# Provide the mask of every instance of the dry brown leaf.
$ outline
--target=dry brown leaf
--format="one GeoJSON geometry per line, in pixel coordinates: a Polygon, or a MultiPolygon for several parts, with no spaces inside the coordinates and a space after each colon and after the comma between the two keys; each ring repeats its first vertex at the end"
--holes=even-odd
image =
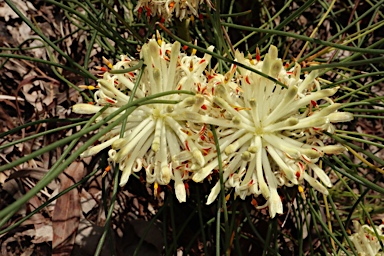
{"type": "MultiPolygon", "coordinates": [[[[77,189],[73,189],[59,198],[58,197],[52,217],[53,233],[53,237],[52,246],[53,250],[52,255],[59,256],[70,255],[74,245],[76,232],[78,227],[81,213],[81,206],[79,193],[77,189]]],[[[60,177],[61,183],[61,187],[60,191],[62,191],[79,181],[84,177],[85,173],[83,162],[73,162],[60,177]]]]}
{"type": "Polygon", "coordinates": [[[13,179],[24,178],[28,177],[29,178],[38,179],[36,180],[41,180],[48,171],[49,170],[41,168],[35,167],[37,168],[25,168],[13,173],[9,176],[9,179],[13,179]]]}
{"type": "Polygon", "coordinates": [[[7,22],[11,19],[19,18],[18,17],[18,16],[5,2],[1,5],[0,3],[0,14],[5,20],[7,22]]]}
{"type": "MultiPolygon", "coordinates": [[[[35,232],[34,238],[32,241],[33,243],[38,244],[38,243],[51,242],[52,240],[52,227],[49,222],[51,222],[45,218],[42,213],[38,212],[33,215],[30,219],[34,226],[35,232]]],[[[38,197],[34,196],[28,203],[28,207],[30,208],[30,211],[32,211],[39,207],[41,203],[38,197]]]]}
{"type": "Polygon", "coordinates": [[[86,214],[88,214],[97,204],[96,200],[92,197],[92,195],[85,190],[83,189],[81,192],[81,199],[82,211],[86,214]]]}

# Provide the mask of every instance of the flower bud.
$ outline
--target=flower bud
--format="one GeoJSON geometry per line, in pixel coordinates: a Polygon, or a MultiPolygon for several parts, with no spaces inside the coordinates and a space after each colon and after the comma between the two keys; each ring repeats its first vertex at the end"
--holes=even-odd
{"type": "Polygon", "coordinates": [[[89,104],[82,103],[78,103],[72,107],[72,111],[75,113],[80,114],[94,114],[98,112],[102,107],[89,104]]]}

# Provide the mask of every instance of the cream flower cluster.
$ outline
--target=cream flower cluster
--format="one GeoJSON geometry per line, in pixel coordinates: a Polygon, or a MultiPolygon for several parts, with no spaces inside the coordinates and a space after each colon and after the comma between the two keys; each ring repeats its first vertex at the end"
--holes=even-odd
{"type": "Polygon", "coordinates": [[[204,0],[165,0],[167,1],[161,0],[139,0],[137,5],[134,11],[142,12],[144,8],[148,15],[157,16],[162,17],[167,20],[172,19],[170,18],[174,16],[182,20],[187,16],[191,14],[197,16],[198,14],[197,10],[199,6],[204,0]]]}
{"type": "MultiPolygon", "coordinates": [[[[162,92],[174,90],[188,90],[196,95],[174,94],[160,98],[179,102],[175,104],[156,103],[139,107],[128,117],[123,138],[119,138],[121,126],[116,127],[102,138],[100,144],[89,149],[83,153],[83,157],[90,156],[110,146],[109,155],[110,162],[119,163],[119,167],[123,172],[120,184],[124,185],[132,173],[145,169],[147,182],[151,184],[168,184],[174,179],[175,193],[180,202],[186,201],[185,181],[200,182],[207,178],[211,179],[213,175],[218,169],[218,158],[211,127],[215,127],[220,147],[225,186],[243,199],[249,195],[262,195],[267,202],[258,208],[269,206],[270,217],[283,213],[283,206],[278,191],[278,187],[299,185],[306,181],[318,191],[327,194],[327,189],[316,179],[318,178],[327,188],[333,185],[323,170],[316,164],[324,154],[337,154],[345,150],[343,146],[331,145],[324,145],[325,138],[323,131],[334,132],[332,123],[349,121],[353,118],[352,114],[336,111],[341,107],[329,98],[337,92],[338,88],[322,89],[316,79],[317,73],[313,72],[307,75],[303,81],[300,77],[301,69],[297,64],[292,71],[287,71],[278,57],[277,48],[272,45],[262,61],[259,55],[255,59],[245,58],[243,54],[236,51],[236,61],[244,67],[233,65],[228,73],[223,75],[207,68],[211,58],[210,54],[205,54],[202,58],[182,53],[178,42],[171,44],[159,40],[151,39],[142,49],[140,54],[146,66],[135,95],[131,95],[139,71],[121,74],[104,73],[104,77],[98,81],[99,90],[95,94],[96,105],[78,104],[73,107],[74,112],[86,114],[95,113],[107,103],[113,105],[101,115],[101,119],[127,103],[130,97],[137,99],[162,92]],[[277,80],[284,84],[286,89],[273,81],[277,80]],[[269,77],[262,76],[249,68],[263,73],[269,77]]],[[[116,70],[132,67],[134,61],[123,55],[121,60],[111,69],[116,70]]],[[[220,185],[218,181],[208,196],[207,204],[213,203],[220,191],[220,185]]],[[[207,51],[213,51],[212,45],[207,51]]]]}
{"type": "MultiPolygon", "coordinates": [[[[263,61],[246,58],[240,52],[236,51],[236,61],[265,74],[285,84],[287,90],[270,79],[244,68],[233,66],[230,72],[224,75],[216,74],[209,83],[215,88],[212,101],[217,107],[217,111],[212,111],[208,117],[195,113],[191,113],[195,122],[201,122],[218,125],[219,140],[222,153],[221,157],[224,161],[224,178],[227,187],[234,188],[236,194],[243,198],[249,195],[262,195],[266,200],[266,204],[260,207],[268,206],[271,217],[278,213],[283,213],[282,203],[277,191],[277,187],[299,185],[305,180],[316,189],[324,194],[328,193],[327,189],[316,179],[311,174],[319,178],[325,186],[332,187],[330,179],[316,163],[323,154],[338,154],[345,150],[343,146],[332,145],[326,146],[323,142],[325,138],[322,131],[334,132],[332,123],[350,121],[353,117],[351,113],[335,112],[342,106],[333,102],[328,97],[334,95],[339,88],[326,89],[322,90],[316,78],[317,72],[310,73],[304,80],[300,79],[301,68],[297,64],[291,73],[286,71],[275,46],[271,46],[263,61]],[[328,106],[320,108],[317,102],[323,100],[329,102],[328,106]]],[[[193,181],[199,182],[209,175],[217,165],[217,157],[207,160],[207,165],[193,175],[193,181]]],[[[212,190],[208,198],[208,204],[214,201],[220,191],[219,181],[212,190]]]]}
{"type": "MultiPolygon", "coordinates": [[[[141,106],[134,111],[127,120],[124,137],[120,138],[121,125],[117,126],[103,137],[100,144],[85,151],[81,156],[86,157],[93,155],[110,146],[109,155],[109,160],[118,164],[123,173],[120,182],[122,186],[126,184],[131,174],[145,168],[147,183],[165,185],[174,179],[176,195],[180,202],[186,202],[186,192],[183,180],[189,180],[192,173],[206,164],[203,154],[204,150],[208,150],[213,144],[206,145],[201,128],[193,124],[188,124],[184,112],[204,112],[204,106],[205,98],[201,95],[195,96],[180,94],[161,97],[161,100],[168,100],[177,101],[177,104],[153,104],[141,106]],[[191,153],[191,158],[185,159],[185,152],[191,153]]],[[[103,78],[98,81],[99,90],[95,94],[96,105],[78,104],[73,107],[74,112],[84,114],[97,113],[105,104],[113,104],[110,108],[102,114],[99,120],[104,118],[117,109],[129,102],[130,97],[137,99],[163,92],[174,90],[185,90],[197,92],[206,85],[206,77],[203,73],[210,61],[211,56],[206,54],[202,59],[194,55],[190,56],[180,52],[180,43],[168,44],[153,39],[143,46],[140,54],[146,66],[143,76],[134,96],[131,94],[139,71],[122,74],[113,74],[105,72],[103,78]]],[[[121,56],[121,61],[113,66],[112,70],[126,69],[132,67],[134,62],[126,56],[121,56]]],[[[212,52],[213,47],[207,49],[212,52]]]]}
{"type": "Polygon", "coordinates": [[[384,253],[380,244],[379,238],[380,239],[384,244],[384,235],[383,233],[384,229],[384,225],[376,226],[375,228],[379,236],[378,240],[378,238],[375,234],[373,228],[367,225],[362,225],[362,227],[358,221],[353,221],[356,232],[349,237],[353,243],[359,255],[366,256],[364,255],[371,256],[384,255],[384,253]]]}

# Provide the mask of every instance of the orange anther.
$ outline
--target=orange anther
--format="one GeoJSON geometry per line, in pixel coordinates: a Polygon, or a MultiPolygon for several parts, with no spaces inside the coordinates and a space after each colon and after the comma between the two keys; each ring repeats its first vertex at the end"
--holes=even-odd
{"type": "Polygon", "coordinates": [[[248,54],[248,58],[250,62],[250,64],[254,65],[254,60],[253,62],[252,56],[249,52],[248,54]]]}
{"type": "Polygon", "coordinates": [[[106,175],[111,169],[112,168],[108,165],[104,170],[103,175],[102,173],[102,177],[103,179],[106,175]]]}
{"type": "MultiPolygon", "coordinates": [[[[161,36],[158,30],[156,30],[156,34],[157,40],[158,45],[161,46],[162,45],[162,41],[161,36]]],[[[160,55],[162,55],[161,48],[160,50],[160,55]]]]}
{"type": "Polygon", "coordinates": [[[189,71],[192,72],[193,70],[193,62],[191,59],[189,66],[189,71]]]}
{"type": "MultiPolygon", "coordinates": [[[[193,49],[192,50],[191,55],[195,55],[197,51],[195,48],[193,49]]],[[[194,43],[195,46],[197,46],[197,40],[195,40],[194,43]]]]}
{"type": "Polygon", "coordinates": [[[260,59],[260,51],[258,47],[256,47],[256,59],[259,63],[260,59]]]}
{"type": "Polygon", "coordinates": [[[154,197],[157,197],[159,192],[160,192],[160,188],[157,182],[154,182],[154,197]]]}
{"type": "Polygon", "coordinates": [[[299,185],[298,188],[298,190],[304,200],[306,198],[303,187],[299,185]]]}
{"type": "Polygon", "coordinates": [[[110,70],[111,68],[112,70],[113,66],[112,63],[103,56],[102,58],[105,65],[106,64],[110,70]]]}

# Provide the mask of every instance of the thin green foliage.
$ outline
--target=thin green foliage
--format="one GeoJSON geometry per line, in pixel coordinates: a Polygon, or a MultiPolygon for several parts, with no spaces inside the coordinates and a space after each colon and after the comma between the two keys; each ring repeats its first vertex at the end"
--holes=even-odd
{"type": "MultiPolygon", "coordinates": [[[[39,27],[25,16],[11,0],[5,1],[34,32],[41,47],[47,50],[49,61],[24,54],[34,48],[28,47],[29,39],[17,47],[1,47],[0,57],[4,58],[1,68],[11,59],[49,65],[54,75],[66,85],[80,92],[86,101],[92,102],[93,93],[81,90],[62,70],[81,76],[86,84],[93,84],[98,78],[88,70],[93,61],[92,50],[95,45],[101,48],[105,57],[118,60],[118,55],[123,54],[137,58],[140,47],[158,30],[166,42],[178,41],[190,51],[195,48],[199,54],[210,54],[213,58],[211,68],[226,74],[233,65],[247,69],[286,88],[282,82],[236,61],[235,51],[251,52],[250,57],[256,58],[255,49],[260,46],[261,55],[265,54],[270,45],[276,45],[284,60],[293,60],[287,65],[292,68],[295,63],[300,63],[304,74],[318,69],[321,76],[318,80],[323,88],[341,87],[332,100],[343,104],[341,110],[353,113],[355,119],[347,125],[340,124],[333,133],[324,132],[334,141],[351,149],[338,156],[324,156],[322,162],[334,185],[329,191],[329,195],[324,197],[308,187],[279,188],[279,193],[283,198],[284,214],[271,219],[257,204],[264,202],[259,198],[248,197],[245,201],[236,198],[233,189],[226,190],[223,178],[223,162],[215,127],[211,126],[218,158],[218,175],[211,176],[220,181],[221,191],[216,201],[210,206],[205,205],[207,195],[212,186],[209,182],[190,185],[188,202],[181,206],[175,199],[172,191],[164,187],[166,197],[163,206],[157,206],[156,213],[150,216],[149,226],[137,245],[134,255],[138,255],[152,226],[161,222],[165,255],[174,255],[182,248],[184,253],[203,253],[207,255],[246,255],[250,250],[257,255],[284,255],[290,247],[296,255],[327,253],[353,255],[358,254],[350,238],[351,220],[358,219],[362,223],[375,224],[375,214],[383,211],[383,182],[382,173],[384,162],[382,158],[383,140],[373,127],[382,125],[384,110],[384,98],[378,91],[383,81],[384,41],[378,34],[384,24],[382,8],[384,1],[366,1],[357,6],[352,0],[345,3],[337,0],[333,6],[327,1],[287,1],[274,7],[267,1],[255,1],[247,7],[240,1],[217,0],[203,3],[198,11],[200,16],[180,21],[161,21],[160,17],[146,13],[145,9],[139,14],[135,7],[138,1],[79,1],[75,0],[61,1],[45,0],[45,3],[61,9],[67,22],[73,25],[77,30],[59,39],[50,40],[39,27]],[[81,64],[76,62],[58,45],[71,36],[76,32],[85,33],[87,47],[81,64]],[[181,211],[185,215],[183,223],[179,226],[178,215],[181,211]],[[361,127],[370,127],[369,134],[358,132],[361,127]],[[206,50],[209,45],[216,46],[213,52],[206,50]],[[310,34],[313,28],[319,29],[315,36],[310,34]],[[314,247],[315,241],[320,241],[320,247],[314,247]]],[[[35,210],[16,222],[10,222],[17,211],[61,173],[89,147],[117,125],[121,125],[120,138],[124,134],[126,121],[137,106],[148,104],[177,104],[178,101],[162,100],[162,96],[181,93],[194,95],[187,91],[172,91],[137,100],[131,97],[130,102],[103,120],[95,123],[96,118],[108,107],[89,119],[49,119],[32,121],[1,134],[0,138],[9,137],[23,130],[40,124],[56,122],[69,123],[0,145],[1,150],[61,131],[78,129],[75,133],[0,167],[0,172],[13,169],[44,154],[59,148],[64,149],[62,155],[41,180],[21,198],[0,211],[0,234],[5,234],[21,224],[61,195],[86,182],[100,168],[97,168],[80,181],[58,195],[48,200],[35,210]]],[[[104,243],[109,244],[113,225],[117,198],[121,190],[118,186],[120,174],[118,166],[114,166],[111,180],[103,180],[103,203],[106,219],[103,233],[97,246],[95,255],[100,255],[104,243]]],[[[142,60],[138,60],[137,64],[130,69],[110,70],[110,74],[124,74],[140,69],[140,75],[132,92],[134,96],[145,67],[142,60]]],[[[99,166],[107,166],[105,159],[99,166]]],[[[152,198],[147,198],[148,202],[154,203],[152,198]]],[[[374,227],[375,236],[380,236],[374,227]]],[[[321,107],[328,102],[321,102],[321,107]]]]}

